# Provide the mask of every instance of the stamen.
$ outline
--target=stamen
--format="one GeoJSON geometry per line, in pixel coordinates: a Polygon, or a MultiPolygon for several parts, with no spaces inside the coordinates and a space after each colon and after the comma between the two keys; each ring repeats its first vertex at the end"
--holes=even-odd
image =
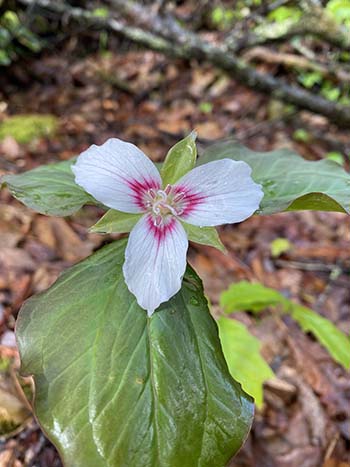
{"type": "Polygon", "coordinates": [[[160,201],[156,202],[158,203],[154,203],[152,209],[155,214],[159,215],[160,213],[160,201]]]}
{"type": "Polygon", "coordinates": [[[161,215],[159,215],[155,217],[154,224],[156,227],[160,227],[162,223],[163,219],[161,215]]]}
{"type": "Polygon", "coordinates": [[[184,192],[180,192],[178,193],[177,193],[173,199],[174,202],[176,203],[183,200],[185,196],[185,193],[184,192]]]}
{"type": "Polygon", "coordinates": [[[177,214],[177,209],[172,206],[168,204],[167,203],[166,207],[175,217],[177,214]]]}
{"type": "Polygon", "coordinates": [[[173,196],[172,192],[173,188],[169,183],[164,190],[156,190],[152,188],[148,190],[145,201],[146,209],[153,213],[154,225],[157,227],[161,226],[169,217],[181,215],[184,211],[184,207],[181,202],[185,198],[185,193],[181,192],[177,193],[173,196]]]}

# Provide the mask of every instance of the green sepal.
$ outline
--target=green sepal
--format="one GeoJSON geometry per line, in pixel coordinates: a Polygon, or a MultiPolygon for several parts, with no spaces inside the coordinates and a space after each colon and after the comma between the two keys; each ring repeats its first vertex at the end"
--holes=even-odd
{"type": "Polygon", "coordinates": [[[195,166],[196,162],[197,153],[195,141],[196,139],[196,132],[192,131],[188,136],[175,144],[169,151],[162,166],[161,174],[164,188],[167,184],[171,185],[175,183],[195,166]]]}
{"type": "Polygon", "coordinates": [[[190,241],[200,244],[207,245],[214,247],[223,252],[227,251],[225,247],[221,241],[217,231],[215,227],[201,227],[190,224],[183,222],[183,226],[187,234],[190,241]]]}
{"type": "Polygon", "coordinates": [[[101,217],[97,223],[90,227],[89,231],[95,233],[102,233],[106,234],[111,233],[125,233],[130,232],[135,225],[142,216],[143,214],[124,213],[116,210],[110,209],[101,217]]]}

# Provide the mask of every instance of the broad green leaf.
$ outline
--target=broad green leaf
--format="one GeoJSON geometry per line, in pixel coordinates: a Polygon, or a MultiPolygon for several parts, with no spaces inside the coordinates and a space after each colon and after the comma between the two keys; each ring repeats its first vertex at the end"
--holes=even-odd
{"type": "Polygon", "coordinates": [[[220,305],[226,313],[231,313],[237,311],[242,311],[246,310],[253,311],[260,311],[270,306],[277,305],[283,303],[284,297],[278,292],[272,289],[265,287],[259,283],[250,283],[246,281],[242,281],[233,284],[225,291],[221,293],[220,300],[220,305]]]}
{"type": "Polygon", "coordinates": [[[114,232],[119,233],[130,232],[134,226],[142,216],[142,214],[133,214],[121,212],[116,210],[110,209],[104,215],[97,223],[90,228],[90,232],[101,233],[112,233],[114,232]]]}
{"type": "Polygon", "coordinates": [[[223,252],[226,251],[225,247],[221,241],[217,231],[215,227],[201,227],[195,226],[191,224],[183,223],[183,226],[187,234],[190,241],[197,243],[211,246],[216,248],[223,252]]]}
{"type": "Polygon", "coordinates": [[[196,133],[193,131],[185,138],[174,145],[169,151],[162,166],[161,173],[164,186],[168,184],[173,184],[194,167],[196,162],[197,153],[195,141],[196,137],[196,133]]]}
{"type": "Polygon", "coordinates": [[[273,289],[265,287],[261,284],[242,281],[231,285],[228,290],[223,292],[220,298],[220,303],[226,313],[230,313],[235,311],[244,310],[259,312],[269,306],[275,306],[280,305],[282,311],[291,315],[294,320],[298,322],[302,329],[306,332],[311,332],[315,337],[328,351],[336,361],[348,369],[350,366],[350,339],[330,321],[308,308],[292,301],[286,298],[280,293],[273,289]]]}
{"type": "Polygon", "coordinates": [[[298,322],[302,329],[306,332],[311,332],[323,346],[327,349],[334,359],[336,361],[348,369],[350,368],[350,343],[349,336],[347,336],[342,332],[330,321],[308,308],[289,301],[286,305],[286,311],[289,311],[294,320],[298,322]]]}
{"type": "Polygon", "coordinates": [[[350,213],[350,174],[337,164],[330,160],[312,161],[307,161],[289,149],[282,149],[270,152],[260,153],[251,150],[235,142],[230,141],[215,144],[208,148],[199,159],[199,164],[203,164],[213,160],[218,160],[224,158],[230,158],[234,160],[243,160],[252,167],[252,178],[263,186],[264,194],[258,213],[263,214],[270,214],[287,210],[315,210],[336,211],[350,213]]]}
{"type": "Polygon", "coordinates": [[[232,377],[241,383],[244,390],[253,397],[257,406],[261,409],[263,402],[263,383],[267,380],[274,377],[274,373],[260,353],[261,344],[259,340],[249,332],[244,324],[236,320],[223,317],[220,317],[217,322],[219,329],[219,334],[223,352],[229,368],[232,377]]]}
{"type": "Polygon", "coordinates": [[[42,166],[18,175],[5,175],[0,180],[1,183],[5,183],[14,197],[32,209],[42,214],[58,216],[67,216],[77,211],[85,204],[97,204],[97,202],[79,186],[74,181],[74,176],[71,170],[71,166],[75,159],[71,160],[42,166]]]}
{"type": "Polygon", "coordinates": [[[181,290],[172,300],[165,304],[150,318],[137,304],[133,295],[129,293],[122,276],[126,238],[107,246],[64,273],[50,289],[28,300],[21,310],[17,326],[17,337],[22,363],[22,372],[33,375],[36,388],[35,412],[45,432],[58,448],[66,467],[117,467],[126,466],[149,467],[169,466],[174,467],[222,467],[239,448],[247,435],[252,418],[252,402],[230,375],[222,353],[216,324],[210,315],[199,278],[190,268],[187,272],[181,290]]]}

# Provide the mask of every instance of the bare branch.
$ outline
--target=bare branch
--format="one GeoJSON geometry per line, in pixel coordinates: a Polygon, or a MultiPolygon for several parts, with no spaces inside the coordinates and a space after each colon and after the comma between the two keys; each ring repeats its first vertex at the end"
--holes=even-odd
{"type": "Polygon", "coordinates": [[[286,21],[282,23],[263,23],[256,27],[254,31],[246,35],[238,34],[235,30],[231,32],[225,41],[229,49],[236,53],[244,49],[259,45],[266,45],[270,43],[286,41],[296,36],[303,36],[310,35],[319,38],[332,45],[343,50],[350,50],[350,37],[349,30],[335,22],[333,18],[329,16],[321,9],[312,8],[314,9],[306,13],[303,16],[298,22],[290,21],[286,21]]]}
{"type": "MultiPolygon", "coordinates": [[[[177,25],[176,31],[159,17],[155,17],[144,7],[138,4],[138,14],[136,20],[142,21],[144,17],[152,28],[152,32],[147,32],[143,27],[132,27],[127,25],[122,21],[112,17],[106,18],[96,17],[88,11],[80,8],[75,8],[54,0],[18,0],[21,4],[30,5],[36,5],[60,15],[65,14],[79,21],[85,20],[88,24],[100,29],[104,28],[122,35],[130,40],[159,52],[179,58],[188,59],[195,59],[208,62],[225,71],[234,79],[253,89],[267,93],[273,97],[288,102],[297,106],[325,116],[341,126],[350,125],[350,108],[333,102],[311,93],[298,86],[292,86],[277,78],[259,72],[236,56],[224,45],[217,45],[204,40],[198,35],[185,30],[177,25]],[[161,34],[169,36],[165,39],[161,34]]],[[[125,2],[126,8],[131,5],[127,13],[132,16],[133,3],[125,2]]],[[[113,0],[116,4],[122,0],[113,0]]]]}
{"type": "Polygon", "coordinates": [[[290,68],[303,69],[315,71],[326,77],[335,78],[340,82],[345,83],[350,83],[350,73],[333,63],[325,64],[309,60],[309,59],[303,56],[289,53],[278,52],[269,48],[260,46],[261,47],[255,47],[247,51],[243,56],[245,60],[250,62],[254,60],[264,62],[283,65],[290,68]]]}

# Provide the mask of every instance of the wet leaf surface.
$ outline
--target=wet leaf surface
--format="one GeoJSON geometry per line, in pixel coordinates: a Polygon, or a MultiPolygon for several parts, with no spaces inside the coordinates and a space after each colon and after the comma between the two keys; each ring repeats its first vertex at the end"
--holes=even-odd
{"type": "Polygon", "coordinates": [[[51,288],[26,302],[20,313],[17,326],[17,337],[24,375],[33,375],[36,387],[35,406],[37,416],[44,430],[59,449],[67,466],[96,467],[128,465],[151,466],[167,465],[191,467],[195,464],[203,466],[223,466],[240,447],[249,430],[253,414],[253,403],[230,376],[222,353],[216,325],[209,313],[198,276],[190,269],[186,274],[181,291],[169,302],[163,305],[151,318],[139,307],[125,285],[122,273],[124,259],[125,239],[109,245],[64,273],[51,288]],[[57,329],[65,329],[68,322],[70,329],[62,334],[57,329]]]}

